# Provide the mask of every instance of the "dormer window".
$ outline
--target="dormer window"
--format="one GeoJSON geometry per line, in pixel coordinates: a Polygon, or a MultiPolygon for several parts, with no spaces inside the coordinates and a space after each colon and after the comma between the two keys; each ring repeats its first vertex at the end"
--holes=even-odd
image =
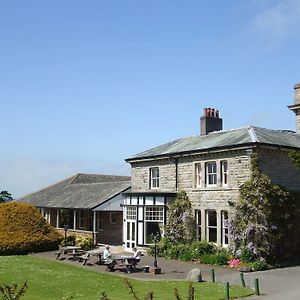
{"type": "Polygon", "coordinates": [[[152,167],[154,168],[150,168],[150,187],[151,189],[155,189],[159,188],[159,168],[157,167],[152,167]]]}

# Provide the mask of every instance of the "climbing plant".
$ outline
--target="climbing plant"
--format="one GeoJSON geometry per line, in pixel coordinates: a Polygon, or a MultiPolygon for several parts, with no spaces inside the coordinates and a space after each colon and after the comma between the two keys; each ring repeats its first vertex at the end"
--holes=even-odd
{"type": "Polygon", "coordinates": [[[296,165],[297,166],[300,168],[300,151],[291,151],[289,154],[289,156],[293,161],[296,165]]]}
{"type": "Polygon", "coordinates": [[[235,252],[239,250],[244,253],[248,260],[261,258],[267,261],[277,261],[287,256],[290,251],[295,215],[295,203],[292,194],[284,188],[280,186],[272,184],[270,178],[261,172],[259,168],[258,158],[255,154],[251,159],[252,171],[251,178],[242,185],[240,192],[240,198],[235,207],[235,211],[233,217],[229,223],[230,235],[233,243],[232,247],[235,252]]]}
{"type": "Polygon", "coordinates": [[[169,206],[169,215],[168,222],[165,229],[165,237],[171,241],[175,243],[189,243],[193,241],[195,230],[195,220],[192,213],[192,209],[190,200],[185,191],[180,191],[177,195],[175,199],[169,206]]]}

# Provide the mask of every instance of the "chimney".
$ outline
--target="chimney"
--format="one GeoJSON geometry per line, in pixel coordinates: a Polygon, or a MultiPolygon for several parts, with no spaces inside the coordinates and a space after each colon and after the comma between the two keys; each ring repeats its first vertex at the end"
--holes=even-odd
{"type": "Polygon", "coordinates": [[[294,103],[293,105],[289,105],[288,108],[294,112],[296,117],[296,131],[299,135],[300,133],[300,83],[299,83],[294,86],[294,90],[295,94],[294,103]]]}
{"type": "Polygon", "coordinates": [[[202,135],[206,135],[211,132],[215,131],[219,131],[223,129],[223,122],[221,118],[219,116],[219,111],[213,108],[204,108],[203,112],[203,116],[200,119],[200,134],[202,135]]]}

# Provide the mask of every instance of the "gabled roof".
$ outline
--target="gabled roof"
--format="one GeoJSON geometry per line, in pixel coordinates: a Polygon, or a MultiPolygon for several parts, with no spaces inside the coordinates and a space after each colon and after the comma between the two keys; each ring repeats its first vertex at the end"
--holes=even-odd
{"type": "Polygon", "coordinates": [[[53,208],[68,208],[91,209],[103,203],[129,189],[131,185],[130,178],[129,176],[97,175],[96,174],[77,174],[69,178],[64,180],[39,191],[16,200],[19,202],[26,202],[38,207],[53,208]]]}
{"type": "Polygon", "coordinates": [[[217,150],[217,149],[237,147],[245,145],[265,144],[270,145],[293,149],[300,149],[300,135],[292,131],[284,130],[274,130],[251,126],[248,127],[235,129],[218,131],[207,134],[209,135],[202,136],[198,135],[175,140],[157,147],[145,151],[126,159],[127,162],[144,159],[174,155],[183,153],[202,152],[207,151],[212,149],[217,150]]]}

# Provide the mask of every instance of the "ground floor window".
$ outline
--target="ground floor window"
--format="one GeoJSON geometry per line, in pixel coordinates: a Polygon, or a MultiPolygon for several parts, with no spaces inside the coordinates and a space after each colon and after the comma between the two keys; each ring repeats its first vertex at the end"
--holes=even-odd
{"type": "Polygon", "coordinates": [[[109,223],[112,224],[117,224],[117,213],[115,212],[110,212],[109,215],[109,223]]]}
{"type": "Polygon", "coordinates": [[[206,238],[208,242],[218,243],[217,242],[217,214],[215,210],[207,210],[206,213],[206,238]]]}
{"type": "Polygon", "coordinates": [[[222,246],[228,246],[228,211],[223,211],[221,212],[222,222],[222,246]]]}
{"type": "Polygon", "coordinates": [[[197,241],[201,241],[201,210],[195,210],[195,214],[196,226],[196,239],[197,241]]]}
{"type": "Polygon", "coordinates": [[[68,209],[60,209],[59,214],[59,227],[63,228],[67,224],[69,229],[73,229],[74,227],[74,210],[68,209]]]}
{"type": "Polygon", "coordinates": [[[161,236],[163,235],[164,215],[164,211],[163,207],[156,207],[153,206],[149,207],[145,207],[145,243],[148,244],[152,244],[153,242],[153,237],[158,234],[161,236]]]}

